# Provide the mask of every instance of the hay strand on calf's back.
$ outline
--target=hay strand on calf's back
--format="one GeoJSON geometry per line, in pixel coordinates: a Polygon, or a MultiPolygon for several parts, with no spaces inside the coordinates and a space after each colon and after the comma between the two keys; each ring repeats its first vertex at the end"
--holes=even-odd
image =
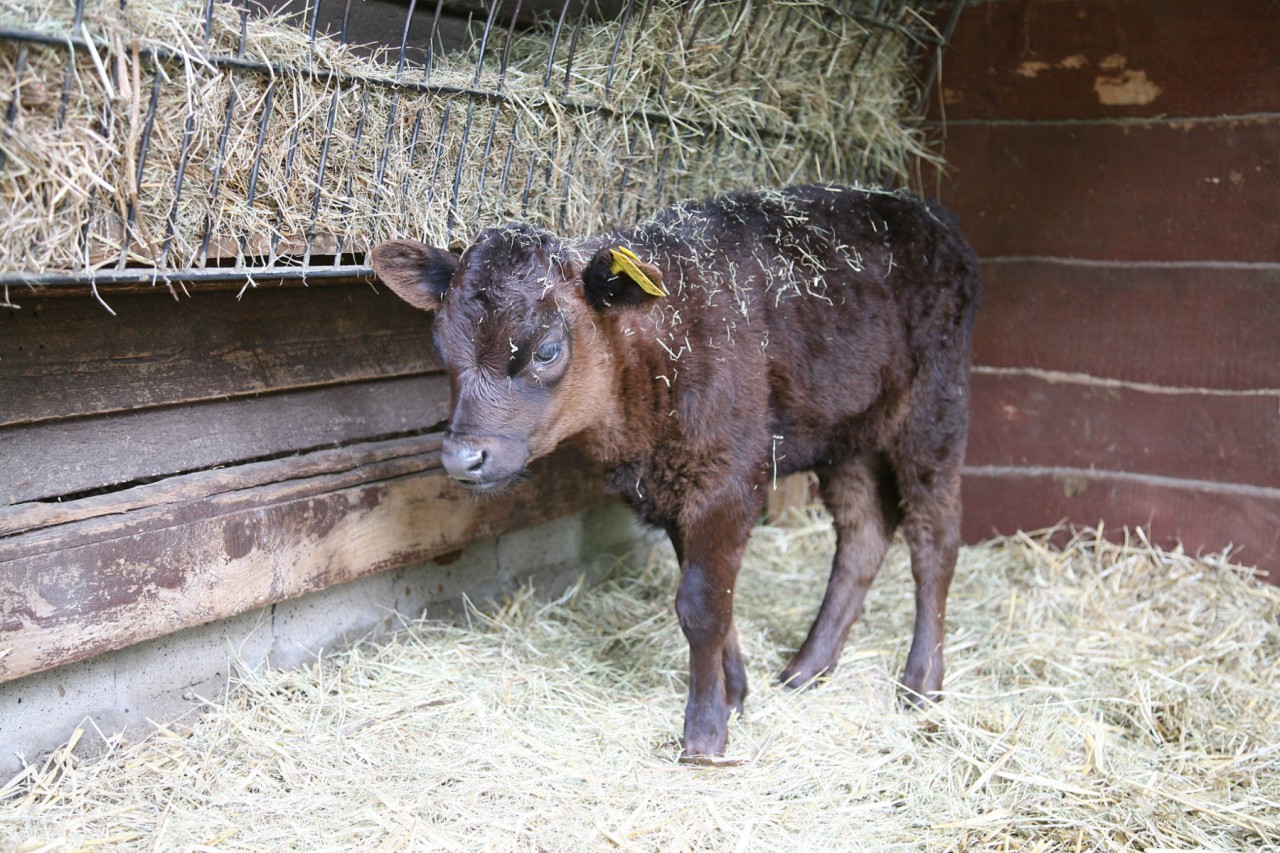
{"type": "Polygon", "coordinates": [[[746,719],[733,721],[727,768],[693,768],[676,765],[686,651],[670,605],[677,570],[665,546],[621,565],[611,580],[548,605],[521,594],[492,616],[475,615],[470,629],[422,623],[388,641],[327,657],[308,670],[240,674],[224,706],[100,759],[61,758],[5,791],[0,820],[34,843],[63,839],[61,850],[113,837],[126,849],[215,843],[222,849],[339,848],[355,844],[463,849],[993,849],[1244,849],[1280,842],[1280,752],[1275,743],[1280,591],[1254,585],[1224,561],[1081,537],[1061,549],[1025,535],[964,550],[951,600],[947,699],[922,714],[903,714],[894,700],[893,677],[905,656],[912,616],[907,555],[894,548],[835,675],[815,690],[795,693],[770,682],[813,618],[833,546],[829,524],[812,515],[796,529],[762,528],[753,539],[739,588],[737,622],[753,681],[746,719]]]}

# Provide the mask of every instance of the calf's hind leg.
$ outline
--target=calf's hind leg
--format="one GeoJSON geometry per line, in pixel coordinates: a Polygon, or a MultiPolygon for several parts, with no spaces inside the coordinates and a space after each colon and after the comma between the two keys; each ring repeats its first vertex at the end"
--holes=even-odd
{"type": "Polygon", "coordinates": [[[901,681],[904,701],[914,708],[937,698],[943,682],[946,602],[955,567],[960,540],[960,469],[958,465],[935,479],[933,488],[921,489],[919,483],[912,484],[917,494],[907,498],[908,513],[903,525],[904,535],[909,545],[915,589],[916,612],[913,639],[901,681]]]}
{"type": "Polygon", "coordinates": [[[851,626],[862,614],[866,595],[880,568],[900,514],[893,474],[884,458],[847,459],[818,471],[823,500],[832,516],[837,538],[836,552],[826,592],[818,614],[797,655],[781,672],[779,680],[786,685],[797,688],[810,685],[816,677],[834,671],[851,626]]]}
{"type": "Polygon", "coordinates": [[[967,434],[966,380],[964,374],[917,381],[917,401],[892,459],[905,510],[903,531],[910,550],[915,590],[916,611],[913,639],[901,681],[904,700],[913,707],[937,698],[943,682],[946,602],[960,544],[961,501],[960,497],[961,473],[967,434]]]}

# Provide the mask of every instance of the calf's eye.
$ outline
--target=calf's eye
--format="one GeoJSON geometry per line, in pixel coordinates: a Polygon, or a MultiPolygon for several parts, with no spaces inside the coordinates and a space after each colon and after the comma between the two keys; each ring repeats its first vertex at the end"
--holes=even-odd
{"type": "Polygon", "coordinates": [[[542,366],[548,365],[557,359],[561,352],[562,346],[560,342],[556,341],[542,343],[535,351],[533,357],[535,364],[542,366]]]}

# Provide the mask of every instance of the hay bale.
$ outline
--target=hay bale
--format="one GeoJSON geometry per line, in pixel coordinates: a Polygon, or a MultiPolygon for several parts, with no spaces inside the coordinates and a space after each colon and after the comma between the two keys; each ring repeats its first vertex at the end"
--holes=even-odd
{"type": "Polygon", "coordinates": [[[522,594],[493,616],[474,614],[469,628],[420,623],[385,642],[326,657],[308,670],[238,674],[224,703],[133,746],[118,744],[102,758],[82,759],[69,747],[0,788],[0,849],[74,850],[110,843],[114,849],[346,849],[360,847],[461,850],[738,849],[1115,850],[1163,848],[1252,849],[1280,842],[1280,751],[1275,744],[1280,646],[1280,589],[1251,585],[1244,572],[1217,557],[1199,558],[1081,535],[1061,549],[1025,535],[963,550],[951,601],[948,697],[926,713],[905,714],[895,706],[893,678],[909,643],[912,612],[907,554],[895,547],[835,675],[818,689],[795,694],[770,683],[817,607],[834,544],[829,522],[813,513],[805,525],[756,531],[739,586],[738,625],[753,680],[747,718],[731,723],[730,766],[700,769],[676,764],[686,651],[670,602],[678,571],[666,545],[621,564],[610,581],[548,604],[522,594]]]}
{"type": "Polygon", "coordinates": [[[82,48],[0,39],[0,79],[11,119],[0,135],[4,163],[0,194],[11,213],[6,234],[0,236],[0,272],[84,271],[105,266],[141,265],[171,271],[203,266],[210,257],[272,267],[281,255],[357,255],[384,238],[412,235],[440,245],[496,222],[522,218],[577,234],[591,233],[683,197],[806,179],[845,180],[904,174],[910,157],[921,153],[919,135],[904,121],[913,94],[907,32],[867,26],[855,15],[817,2],[648,4],[625,22],[585,23],[570,58],[568,29],[557,42],[550,27],[493,34],[482,57],[478,48],[439,58],[429,70],[351,48],[328,36],[311,41],[295,19],[242,13],[232,2],[213,2],[206,32],[205,0],[88,0],[77,28],[70,3],[0,3],[0,25],[57,41],[74,33],[82,48]]]}

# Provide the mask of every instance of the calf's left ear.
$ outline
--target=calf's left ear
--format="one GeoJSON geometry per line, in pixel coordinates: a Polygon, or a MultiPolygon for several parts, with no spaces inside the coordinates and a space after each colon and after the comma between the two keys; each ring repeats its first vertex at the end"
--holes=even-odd
{"type": "Polygon", "coordinates": [[[651,300],[669,295],[663,284],[662,272],[655,266],[641,259],[629,249],[620,246],[601,248],[589,261],[582,274],[585,299],[594,308],[599,309],[615,306],[635,306],[648,304],[651,300]]]}
{"type": "Polygon", "coordinates": [[[405,301],[422,310],[431,311],[438,309],[440,302],[448,288],[459,263],[458,255],[448,250],[433,247],[411,240],[392,240],[378,244],[372,251],[371,263],[377,276],[405,301]]]}

